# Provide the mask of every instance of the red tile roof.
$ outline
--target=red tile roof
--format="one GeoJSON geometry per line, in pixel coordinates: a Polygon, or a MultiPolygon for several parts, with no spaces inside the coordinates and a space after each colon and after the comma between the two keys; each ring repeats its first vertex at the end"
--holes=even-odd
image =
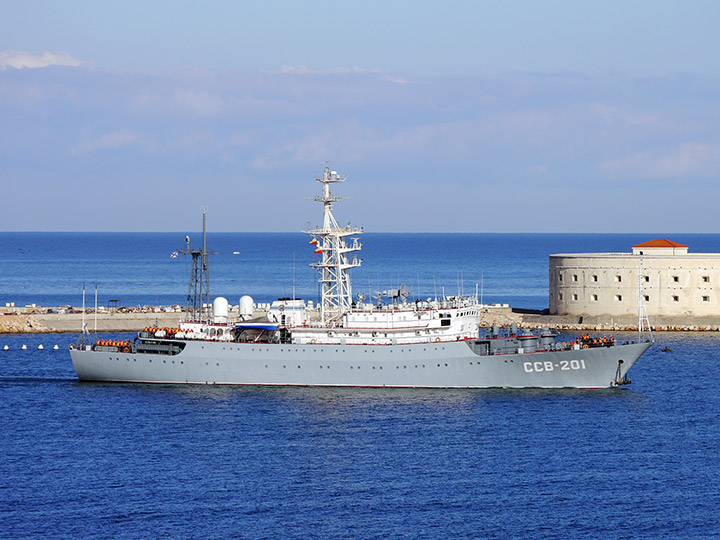
{"type": "Polygon", "coordinates": [[[688,246],[675,242],[665,239],[653,239],[653,240],[632,246],[634,248],[641,248],[664,247],[683,248],[687,248],[688,246]]]}

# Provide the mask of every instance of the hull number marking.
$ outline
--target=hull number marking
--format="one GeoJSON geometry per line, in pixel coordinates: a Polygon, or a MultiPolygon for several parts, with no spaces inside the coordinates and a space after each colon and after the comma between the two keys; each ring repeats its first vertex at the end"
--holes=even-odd
{"type": "Polygon", "coordinates": [[[549,372],[557,369],[562,371],[586,369],[585,363],[584,359],[565,360],[555,363],[548,361],[524,362],[523,365],[524,371],[528,373],[537,372],[549,372]]]}

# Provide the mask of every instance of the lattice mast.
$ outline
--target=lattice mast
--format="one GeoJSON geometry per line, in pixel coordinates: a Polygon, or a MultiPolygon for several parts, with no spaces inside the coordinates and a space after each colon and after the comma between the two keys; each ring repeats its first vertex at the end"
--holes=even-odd
{"type": "Polygon", "coordinates": [[[186,316],[188,321],[208,321],[210,317],[209,286],[209,260],[208,255],[214,252],[208,252],[206,238],[206,213],[207,209],[203,207],[202,216],[202,249],[200,250],[190,248],[190,238],[186,235],[186,245],[185,249],[178,252],[180,253],[192,256],[192,266],[188,290],[186,310],[186,316]]]}
{"type": "Polygon", "coordinates": [[[320,261],[309,265],[320,272],[319,282],[321,286],[321,320],[323,324],[339,318],[352,308],[352,288],[349,270],[360,266],[363,260],[354,255],[349,259],[349,254],[360,251],[362,247],[357,238],[348,238],[361,234],[363,229],[356,227],[351,227],[349,221],[346,227],[340,227],[332,214],[331,204],[343,198],[331,193],[330,184],[342,182],[346,179],[341,178],[336,171],[330,171],[326,165],[322,178],[315,179],[323,185],[323,194],[312,198],[324,205],[323,226],[307,231],[317,242],[316,252],[320,253],[320,261]]]}
{"type": "Polygon", "coordinates": [[[643,286],[644,275],[643,274],[643,262],[640,258],[638,266],[638,340],[641,341],[645,339],[652,341],[652,332],[646,308],[644,291],[643,286]]]}

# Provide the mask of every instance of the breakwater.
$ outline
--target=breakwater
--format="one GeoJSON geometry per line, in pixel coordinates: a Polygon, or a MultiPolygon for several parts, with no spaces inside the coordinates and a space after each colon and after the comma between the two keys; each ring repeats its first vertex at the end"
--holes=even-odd
{"type": "MultiPolygon", "coordinates": [[[[84,321],[89,332],[127,331],[132,332],[139,331],[148,326],[171,327],[177,326],[185,317],[184,309],[177,306],[149,306],[134,308],[120,308],[116,310],[102,310],[95,313],[91,308],[83,314],[80,308],[67,306],[60,308],[34,307],[0,311],[0,334],[80,332],[84,321]]],[[[636,331],[638,324],[637,317],[587,317],[546,315],[538,313],[523,313],[514,311],[509,307],[492,307],[482,310],[480,317],[480,327],[514,324],[528,328],[547,327],[562,331],[636,331]]],[[[720,317],[697,317],[685,316],[656,318],[650,321],[653,331],[681,331],[720,332],[720,317]]],[[[263,316],[267,311],[258,308],[254,316],[263,316]]]]}

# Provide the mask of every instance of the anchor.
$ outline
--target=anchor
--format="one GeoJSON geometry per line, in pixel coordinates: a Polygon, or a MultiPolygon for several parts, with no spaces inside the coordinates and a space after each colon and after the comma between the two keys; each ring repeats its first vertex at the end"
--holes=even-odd
{"type": "Polygon", "coordinates": [[[615,378],[613,382],[615,386],[620,386],[624,385],[631,384],[631,380],[628,378],[627,371],[623,377],[622,372],[622,366],[624,362],[621,358],[618,362],[618,366],[616,371],[615,378]]]}

